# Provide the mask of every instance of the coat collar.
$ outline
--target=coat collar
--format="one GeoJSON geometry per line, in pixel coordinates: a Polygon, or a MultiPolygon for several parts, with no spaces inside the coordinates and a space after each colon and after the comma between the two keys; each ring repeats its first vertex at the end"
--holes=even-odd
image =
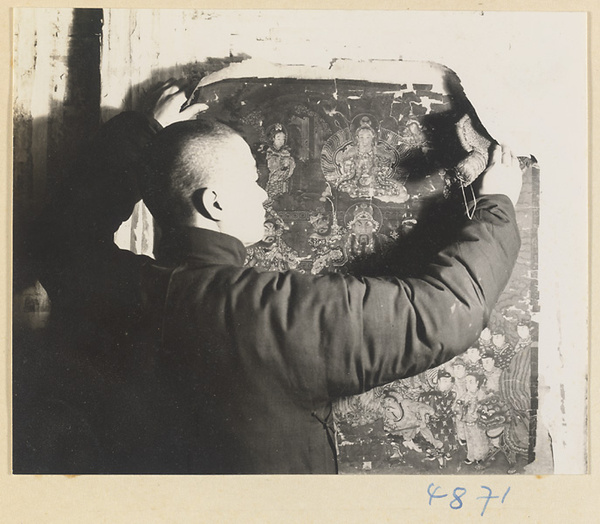
{"type": "Polygon", "coordinates": [[[171,229],[163,232],[156,253],[156,258],[159,263],[169,265],[179,265],[190,258],[202,264],[217,264],[242,266],[246,256],[246,250],[241,241],[234,237],[223,233],[192,227],[181,227],[183,228],[171,229]]]}

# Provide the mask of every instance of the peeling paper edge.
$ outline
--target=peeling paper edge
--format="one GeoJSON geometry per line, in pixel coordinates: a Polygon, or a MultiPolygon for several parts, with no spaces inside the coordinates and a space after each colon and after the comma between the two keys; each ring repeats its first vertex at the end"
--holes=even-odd
{"type": "Polygon", "coordinates": [[[269,62],[265,60],[252,58],[240,62],[234,63],[201,79],[194,92],[204,87],[229,79],[294,79],[299,78],[303,80],[360,80],[377,83],[403,84],[406,78],[416,79],[410,84],[431,84],[433,90],[443,90],[448,77],[453,77],[458,80],[458,76],[452,70],[438,63],[425,61],[405,61],[401,59],[377,60],[366,60],[336,59],[332,60],[329,68],[314,65],[296,64],[281,64],[269,62]]]}

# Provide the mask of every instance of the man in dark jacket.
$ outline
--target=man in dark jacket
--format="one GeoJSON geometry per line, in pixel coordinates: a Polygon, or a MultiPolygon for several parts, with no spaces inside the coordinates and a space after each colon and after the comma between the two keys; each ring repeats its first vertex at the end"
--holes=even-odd
{"type": "MultiPolygon", "coordinates": [[[[115,375],[120,391],[136,390],[130,396],[140,419],[114,422],[120,444],[112,446],[113,470],[182,473],[333,473],[337,471],[331,402],[338,397],[357,394],[399,378],[411,376],[449,360],[475,343],[510,275],[520,244],[514,209],[520,190],[521,172],[517,160],[507,148],[496,147],[482,179],[472,220],[464,216],[450,245],[440,250],[416,278],[400,278],[396,275],[366,278],[338,275],[312,276],[294,272],[267,272],[244,267],[245,247],[262,239],[266,193],[256,184],[257,172],[251,150],[240,136],[223,124],[199,120],[178,122],[161,129],[159,113],[157,121],[126,112],[107,124],[89,169],[96,179],[111,180],[130,189],[138,177],[143,198],[163,232],[154,260],[118,250],[109,239],[117,222],[99,211],[93,220],[83,220],[79,242],[73,242],[73,230],[60,262],[80,277],[87,299],[77,305],[77,314],[94,318],[95,325],[107,326],[119,340],[130,340],[135,350],[128,352],[115,375]],[[150,168],[140,169],[143,159],[150,168]]],[[[71,308],[68,289],[79,289],[65,283],[60,273],[47,267],[44,284],[59,303],[71,308]]],[[[121,196],[117,217],[123,219],[135,199],[121,196]]],[[[180,107],[180,93],[171,92],[162,109],[180,107]]],[[[91,217],[96,209],[79,200],[78,212],[91,217]]]]}

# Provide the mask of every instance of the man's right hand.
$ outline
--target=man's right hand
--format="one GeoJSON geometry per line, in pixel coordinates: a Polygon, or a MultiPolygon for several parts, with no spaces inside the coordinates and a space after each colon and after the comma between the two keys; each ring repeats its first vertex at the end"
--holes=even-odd
{"type": "Polygon", "coordinates": [[[503,194],[509,197],[515,207],[520,194],[522,183],[522,172],[517,158],[507,145],[496,145],[493,147],[488,166],[481,176],[481,183],[478,192],[478,196],[497,194],[503,194]]]}

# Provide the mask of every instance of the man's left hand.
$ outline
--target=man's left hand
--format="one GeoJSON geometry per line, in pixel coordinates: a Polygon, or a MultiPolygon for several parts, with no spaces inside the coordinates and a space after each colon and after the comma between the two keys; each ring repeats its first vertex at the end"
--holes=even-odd
{"type": "Polygon", "coordinates": [[[164,127],[179,121],[183,121],[193,119],[200,113],[206,111],[208,105],[199,103],[191,105],[182,110],[182,107],[187,99],[184,90],[176,83],[172,79],[162,85],[149,96],[147,113],[164,127]]]}

